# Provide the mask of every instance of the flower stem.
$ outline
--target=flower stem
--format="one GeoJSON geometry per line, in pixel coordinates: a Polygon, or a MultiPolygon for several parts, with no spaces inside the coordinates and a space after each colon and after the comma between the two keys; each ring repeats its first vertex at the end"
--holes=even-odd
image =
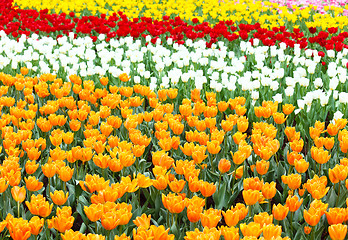
{"type": "Polygon", "coordinates": [[[290,222],[291,232],[291,236],[293,233],[293,216],[294,212],[291,212],[290,215],[290,222]]]}
{"type": "Polygon", "coordinates": [[[315,226],[313,226],[311,233],[311,238],[309,239],[314,240],[315,236],[315,226]]]}
{"type": "Polygon", "coordinates": [[[218,190],[218,195],[220,190],[221,176],[221,172],[219,175],[219,179],[218,190]]]}
{"type": "Polygon", "coordinates": [[[213,159],[212,160],[213,157],[211,153],[210,156],[210,160],[211,168],[212,172],[214,172],[213,159]]]}
{"type": "Polygon", "coordinates": [[[338,192],[336,202],[336,207],[338,207],[338,203],[340,194],[340,191],[341,181],[339,181],[338,186],[338,192]]]}
{"type": "Polygon", "coordinates": [[[21,202],[17,201],[18,214],[18,218],[20,218],[20,203],[21,202]]]}

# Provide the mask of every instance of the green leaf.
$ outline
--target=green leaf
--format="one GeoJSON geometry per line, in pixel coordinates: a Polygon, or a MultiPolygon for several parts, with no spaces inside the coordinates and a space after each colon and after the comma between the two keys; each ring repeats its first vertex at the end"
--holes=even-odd
{"type": "Polygon", "coordinates": [[[220,185],[220,189],[216,189],[218,190],[213,194],[213,199],[215,203],[215,208],[218,209],[223,209],[221,208],[226,207],[227,199],[229,199],[231,195],[230,191],[226,191],[227,185],[227,184],[225,181],[224,183],[220,185]]]}
{"type": "Polygon", "coordinates": [[[86,223],[82,223],[81,227],[80,228],[79,232],[84,233],[85,233],[87,226],[84,224],[86,223]]]}
{"type": "MultiPolygon", "coordinates": [[[[83,208],[83,206],[80,202],[77,206],[76,210],[77,212],[81,217],[83,221],[83,222],[87,222],[89,221],[85,214],[83,208]]],[[[75,217],[76,219],[76,216],[75,217]]]]}
{"type": "Polygon", "coordinates": [[[337,194],[335,192],[334,188],[330,188],[330,189],[327,195],[327,202],[329,205],[329,207],[335,207],[336,202],[337,198],[337,194]]]}

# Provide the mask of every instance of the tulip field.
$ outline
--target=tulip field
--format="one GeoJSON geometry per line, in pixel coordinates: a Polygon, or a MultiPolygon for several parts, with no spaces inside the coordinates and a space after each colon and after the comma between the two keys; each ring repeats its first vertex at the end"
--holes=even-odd
{"type": "Polygon", "coordinates": [[[119,1],[113,0],[47,1],[1,0],[0,8],[0,239],[27,240],[48,239],[81,240],[238,240],[324,239],[347,240],[348,201],[348,0],[268,0],[167,0],[119,1]]]}

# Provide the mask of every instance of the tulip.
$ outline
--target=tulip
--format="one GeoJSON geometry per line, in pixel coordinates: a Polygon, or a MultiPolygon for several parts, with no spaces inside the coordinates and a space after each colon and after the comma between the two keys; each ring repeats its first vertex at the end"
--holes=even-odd
{"type": "Polygon", "coordinates": [[[277,190],[276,187],[276,183],[274,182],[270,182],[272,183],[265,183],[262,188],[261,190],[263,195],[265,198],[266,199],[272,199],[275,195],[277,190]]]}
{"type": "Polygon", "coordinates": [[[162,202],[165,208],[168,209],[169,212],[174,213],[179,213],[183,211],[185,207],[185,202],[184,202],[182,197],[171,193],[166,196],[167,195],[162,194],[162,202]]]}
{"type": "Polygon", "coordinates": [[[116,228],[119,224],[121,220],[120,218],[119,220],[114,212],[107,212],[102,215],[101,220],[102,226],[107,230],[111,230],[116,228]]]}
{"type": "Polygon", "coordinates": [[[242,194],[243,196],[244,201],[246,205],[253,205],[257,203],[259,199],[260,194],[258,193],[261,193],[257,190],[247,189],[249,190],[243,190],[242,194]]]}
{"type": "Polygon", "coordinates": [[[259,159],[256,163],[256,169],[257,173],[261,175],[265,175],[268,171],[270,163],[267,161],[263,160],[259,161],[259,159]]]}
{"type": "Polygon", "coordinates": [[[11,189],[11,192],[12,196],[15,201],[20,203],[24,201],[26,197],[26,192],[25,187],[21,187],[15,186],[11,189]]]}
{"type": "Polygon", "coordinates": [[[43,227],[44,223],[44,219],[42,217],[41,219],[37,216],[35,216],[31,218],[29,222],[29,225],[31,229],[31,234],[34,235],[39,235],[43,227]]]}
{"type": "Polygon", "coordinates": [[[31,230],[30,225],[28,221],[21,218],[12,218],[12,219],[8,221],[7,227],[11,236],[13,240],[24,240],[28,239],[31,235],[31,230]]]}
{"type": "Polygon", "coordinates": [[[272,224],[273,220],[273,215],[270,215],[266,212],[262,212],[258,214],[253,217],[255,223],[259,223],[261,227],[262,227],[272,224]]]}
{"type": "Polygon", "coordinates": [[[200,215],[201,222],[203,227],[213,228],[216,227],[221,218],[221,210],[216,210],[218,209],[209,208],[211,209],[206,210],[202,213],[200,215]]]}
{"type": "Polygon", "coordinates": [[[306,162],[302,157],[301,159],[297,160],[296,159],[294,163],[296,171],[299,173],[305,173],[307,170],[309,166],[309,162],[306,162]]]}
{"type": "Polygon", "coordinates": [[[294,111],[295,108],[296,107],[291,104],[286,104],[284,105],[283,105],[282,109],[284,114],[289,115],[294,111]]]}
{"type": "Polygon", "coordinates": [[[85,206],[84,207],[84,211],[86,215],[90,221],[95,222],[99,220],[102,217],[103,213],[103,206],[100,204],[91,204],[89,207],[85,206]]]}
{"type": "Polygon", "coordinates": [[[68,198],[69,193],[68,191],[65,195],[64,192],[60,190],[56,190],[52,195],[52,192],[50,192],[50,196],[53,202],[54,203],[59,206],[64,205],[68,198]]]}
{"type": "Polygon", "coordinates": [[[305,220],[309,225],[313,227],[317,225],[319,223],[321,216],[319,212],[319,211],[316,210],[312,208],[310,208],[309,211],[305,210],[304,211],[303,215],[305,220]]]}
{"type": "Polygon", "coordinates": [[[272,213],[274,217],[274,219],[278,220],[279,221],[284,220],[286,217],[289,211],[289,209],[286,205],[284,206],[280,204],[276,205],[273,205],[272,213]]]}
{"type": "Polygon", "coordinates": [[[263,236],[265,239],[266,240],[276,239],[276,238],[281,236],[282,231],[282,227],[278,225],[275,225],[271,224],[264,227],[263,228],[263,236]]]}
{"type": "Polygon", "coordinates": [[[26,201],[26,204],[29,209],[29,210],[33,215],[37,215],[45,218],[49,216],[52,210],[53,206],[53,204],[50,205],[48,201],[46,201],[46,198],[45,198],[40,194],[36,196],[34,195],[31,196],[31,200],[30,202],[26,201]]]}
{"type": "Polygon", "coordinates": [[[345,221],[346,215],[346,209],[340,208],[330,208],[328,212],[326,210],[325,213],[326,217],[328,221],[329,225],[341,224],[345,221]]]}
{"type": "Polygon", "coordinates": [[[294,212],[298,210],[301,205],[303,201],[303,200],[302,198],[299,202],[299,198],[295,195],[296,196],[288,196],[286,200],[286,205],[289,209],[290,212],[294,212]]]}
{"type": "Polygon", "coordinates": [[[151,215],[147,216],[146,214],[142,214],[141,216],[136,218],[133,222],[137,227],[145,227],[143,228],[148,229],[150,226],[151,215]]]}
{"type": "Polygon", "coordinates": [[[194,223],[198,222],[201,218],[201,214],[203,210],[203,207],[197,206],[188,206],[187,209],[187,216],[189,221],[193,223],[194,223]]]}
{"type": "Polygon", "coordinates": [[[332,240],[344,240],[347,233],[347,225],[337,224],[333,225],[332,225],[328,227],[329,234],[332,240]]]}
{"type": "Polygon", "coordinates": [[[27,186],[28,191],[34,192],[39,190],[42,189],[43,185],[43,183],[38,181],[35,176],[29,176],[28,178],[24,178],[26,183],[26,188],[27,186]]]}
{"type": "Polygon", "coordinates": [[[222,226],[221,229],[221,233],[224,237],[224,239],[229,240],[238,240],[240,239],[239,234],[239,229],[234,227],[228,227],[222,226]]]}
{"type": "Polygon", "coordinates": [[[240,225],[240,229],[244,237],[252,236],[253,237],[260,237],[258,236],[262,233],[262,229],[259,223],[251,222],[248,224],[243,223],[240,225]]]}
{"type": "Polygon", "coordinates": [[[172,191],[176,193],[178,193],[182,191],[186,183],[186,181],[182,179],[180,180],[174,179],[174,181],[169,182],[169,186],[172,191]]]}
{"type": "Polygon", "coordinates": [[[8,187],[9,183],[8,182],[5,178],[0,178],[0,193],[1,193],[5,192],[8,187]]]}
{"type": "Polygon", "coordinates": [[[209,197],[213,195],[215,193],[216,189],[216,185],[214,183],[210,183],[202,181],[200,187],[200,191],[204,197],[209,197]]]}
{"type": "Polygon", "coordinates": [[[239,220],[239,211],[237,211],[227,210],[226,212],[222,211],[222,216],[223,214],[225,222],[229,227],[236,226],[238,224],[239,220]]]}
{"type": "Polygon", "coordinates": [[[25,169],[27,174],[34,174],[38,168],[39,166],[38,162],[37,164],[36,161],[27,161],[25,165],[25,169]]]}
{"type": "Polygon", "coordinates": [[[231,164],[229,160],[226,159],[222,159],[219,161],[218,168],[220,172],[221,173],[223,174],[229,171],[231,166],[231,164]]]}

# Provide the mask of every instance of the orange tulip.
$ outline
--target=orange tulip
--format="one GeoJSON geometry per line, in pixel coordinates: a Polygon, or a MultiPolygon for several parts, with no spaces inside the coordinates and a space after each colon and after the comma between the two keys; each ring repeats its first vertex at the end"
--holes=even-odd
{"type": "Polygon", "coordinates": [[[302,157],[301,159],[297,160],[296,159],[294,163],[296,171],[299,173],[305,173],[307,170],[309,166],[309,162],[306,162],[302,157]]]}
{"type": "Polygon", "coordinates": [[[284,104],[282,109],[284,114],[289,115],[294,111],[295,108],[296,107],[291,104],[284,104]]]}
{"type": "Polygon", "coordinates": [[[256,163],[256,169],[257,173],[261,175],[265,175],[268,171],[270,163],[267,161],[263,160],[259,161],[259,159],[256,163]]]}
{"type": "Polygon", "coordinates": [[[29,225],[31,229],[31,234],[34,235],[39,235],[43,227],[44,223],[44,219],[42,217],[41,219],[37,216],[35,216],[31,218],[29,222],[29,225]]]}
{"type": "Polygon", "coordinates": [[[222,213],[224,217],[225,222],[229,227],[237,225],[239,221],[239,211],[237,211],[227,210],[226,212],[222,211],[222,213]]]}
{"type": "Polygon", "coordinates": [[[273,223],[273,215],[270,215],[266,212],[262,212],[258,214],[253,217],[255,223],[259,223],[261,227],[264,227],[273,223]]]}
{"type": "Polygon", "coordinates": [[[308,226],[305,226],[304,229],[305,234],[309,235],[311,232],[312,228],[308,226]]]}
{"type": "Polygon", "coordinates": [[[290,146],[293,151],[298,152],[298,153],[302,151],[304,143],[303,139],[299,139],[301,140],[292,140],[294,141],[290,142],[290,146]]]}
{"type": "Polygon", "coordinates": [[[257,203],[259,199],[260,194],[261,193],[257,190],[247,189],[249,190],[243,190],[242,194],[243,196],[244,201],[246,205],[253,205],[257,203]]]}
{"type": "Polygon", "coordinates": [[[346,215],[346,209],[342,208],[330,208],[328,212],[326,210],[325,213],[326,217],[328,221],[329,225],[341,224],[345,221],[346,215]]]}
{"type": "Polygon", "coordinates": [[[283,228],[279,225],[275,225],[271,224],[270,225],[264,226],[262,230],[263,232],[263,236],[265,240],[278,239],[276,238],[281,237],[282,229],[283,228]]]}
{"type": "Polygon", "coordinates": [[[53,177],[56,173],[57,169],[56,170],[56,165],[54,163],[50,162],[47,163],[41,166],[42,170],[42,171],[47,178],[49,178],[53,177]]]}
{"type": "Polygon", "coordinates": [[[334,136],[337,135],[338,131],[340,130],[339,125],[334,124],[330,123],[327,127],[327,132],[330,136],[334,136]]]}
{"type": "Polygon", "coordinates": [[[90,221],[95,222],[97,221],[102,217],[103,213],[103,205],[99,204],[91,204],[89,207],[85,206],[84,207],[84,211],[86,215],[90,221]]]}
{"type": "Polygon", "coordinates": [[[337,224],[333,225],[332,225],[328,227],[329,234],[332,240],[344,240],[346,236],[347,232],[347,225],[337,224]]]}
{"type": "Polygon", "coordinates": [[[231,162],[229,160],[225,159],[221,159],[219,162],[218,167],[219,171],[223,174],[229,171],[231,167],[231,162]]]}
{"type": "Polygon", "coordinates": [[[313,147],[311,149],[311,156],[316,162],[320,164],[324,164],[324,163],[328,162],[331,156],[327,150],[326,152],[323,148],[319,148],[313,147]]]}
{"type": "Polygon", "coordinates": [[[216,227],[221,218],[221,210],[216,210],[218,209],[209,208],[211,209],[206,210],[202,213],[200,215],[201,222],[203,227],[213,228],[216,227]]]}
{"type": "Polygon", "coordinates": [[[238,228],[232,227],[221,226],[220,231],[221,231],[221,235],[225,236],[224,237],[224,239],[229,240],[238,240],[240,239],[239,234],[239,230],[238,228]]]}
{"type": "Polygon", "coordinates": [[[150,226],[151,215],[147,216],[146,214],[142,214],[141,216],[136,218],[133,222],[137,227],[145,227],[143,228],[148,229],[150,226]]]}
{"type": "Polygon", "coordinates": [[[0,178],[0,193],[1,193],[5,192],[8,187],[9,183],[8,182],[5,178],[0,178]]]}
{"type": "Polygon", "coordinates": [[[303,215],[305,220],[309,225],[313,227],[317,225],[319,223],[321,216],[319,212],[320,211],[315,210],[314,208],[310,208],[307,212],[307,210],[304,210],[303,215]]]}
{"type": "Polygon", "coordinates": [[[187,209],[187,216],[189,221],[193,223],[194,223],[198,222],[201,218],[201,217],[200,213],[201,214],[203,210],[203,207],[197,206],[188,206],[187,209]]]}
{"type": "Polygon", "coordinates": [[[167,187],[168,183],[168,178],[166,176],[160,175],[155,178],[157,179],[152,181],[154,182],[152,182],[154,187],[158,190],[163,190],[167,187]]]}
{"type": "Polygon", "coordinates": [[[213,195],[215,193],[216,189],[216,185],[214,183],[210,183],[203,181],[202,181],[200,185],[200,191],[204,197],[209,197],[213,195]]]}
{"type": "Polygon", "coordinates": [[[36,161],[27,161],[25,165],[25,169],[27,174],[34,174],[38,168],[39,166],[38,162],[37,164],[36,161]]]}
{"type": "Polygon", "coordinates": [[[237,150],[239,151],[236,151],[234,154],[232,151],[230,152],[232,156],[233,160],[233,162],[237,165],[241,165],[246,159],[246,154],[241,151],[237,150]]]}
{"type": "Polygon", "coordinates": [[[53,206],[53,204],[50,205],[48,201],[40,194],[36,196],[34,195],[31,196],[31,200],[30,202],[26,201],[26,204],[29,209],[29,210],[33,215],[37,215],[43,217],[48,217],[50,214],[52,210],[53,206]]]}
{"type": "Polygon", "coordinates": [[[116,214],[113,212],[107,212],[102,215],[101,220],[102,226],[107,230],[111,230],[116,228],[120,223],[121,219],[118,219],[116,214]]]}
{"type": "Polygon", "coordinates": [[[169,182],[169,186],[172,191],[176,193],[178,193],[182,191],[186,183],[186,181],[182,179],[180,180],[174,179],[174,181],[169,182]]]}
{"type": "Polygon", "coordinates": [[[29,191],[33,192],[38,191],[43,188],[43,183],[38,180],[35,176],[29,176],[28,178],[24,178],[26,183],[26,187],[28,190],[29,191]]]}
{"type": "Polygon", "coordinates": [[[212,140],[214,141],[208,141],[207,144],[207,149],[210,154],[215,154],[219,153],[220,149],[221,151],[220,143],[216,140],[212,140]]]}
{"type": "Polygon", "coordinates": [[[174,213],[179,213],[183,211],[185,207],[185,202],[181,196],[170,193],[166,196],[167,195],[162,194],[162,202],[165,208],[169,210],[169,212],[174,213]]]}
{"type": "Polygon", "coordinates": [[[265,183],[262,187],[261,192],[262,190],[262,194],[265,198],[266,199],[272,199],[275,195],[277,190],[276,187],[276,183],[274,182],[270,182],[272,183],[265,183]]]}
{"type": "Polygon", "coordinates": [[[238,146],[243,139],[244,141],[247,136],[244,132],[244,135],[243,133],[238,131],[239,132],[236,132],[233,136],[233,140],[238,146]]]}
{"type": "Polygon", "coordinates": [[[59,178],[64,182],[70,181],[74,172],[74,168],[71,169],[69,166],[64,166],[66,167],[63,167],[58,170],[59,178]]]}
{"type": "Polygon", "coordinates": [[[109,164],[111,157],[110,159],[110,155],[106,154],[105,155],[101,153],[97,154],[99,155],[96,155],[93,157],[93,161],[97,167],[104,169],[106,169],[108,166],[108,162],[109,164]]]}
{"type": "Polygon", "coordinates": [[[257,177],[253,178],[245,178],[243,181],[243,186],[244,190],[249,190],[249,189],[261,191],[263,184],[263,180],[261,180],[257,177]]]}
{"type": "Polygon", "coordinates": [[[299,202],[299,200],[298,196],[294,195],[296,196],[288,196],[286,200],[286,204],[285,204],[289,209],[290,212],[294,212],[298,210],[301,205],[303,201],[303,200],[302,198],[299,202]]]}
{"type": "Polygon", "coordinates": [[[71,216],[72,212],[71,211],[71,207],[68,207],[66,206],[62,208],[57,208],[56,217],[54,217],[50,220],[47,221],[49,221],[48,223],[49,227],[50,225],[58,231],[62,233],[67,231],[68,230],[73,226],[74,220],[75,220],[73,216],[71,216]]]}
{"type": "Polygon", "coordinates": [[[15,186],[11,189],[11,193],[13,198],[16,202],[20,202],[20,203],[24,201],[26,197],[26,191],[25,187],[21,187],[15,186]]]}
{"type": "Polygon", "coordinates": [[[292,174],[288,176],[283,175],[281,178],[283,182],[283,183],[288,185],[290,189],[294,190],[299,188],[301,185],[301,175],[299,174],[292,174]]]}
{"type": "Polygon", "coordinates": [[[28,239],[31,235],[31,229],[28,221],[21,218],[13,218],[8,221],[7,227],[11,236],[13,240],[24,240],[28,239]]]}
{"type": "Polygon", "coordinates": [[[279,221],[284,220],[286,217],[289,211],[289,209],[286,205],[284,206],[280,204],[276,205],[273,205],[272,213],[275,219],[279,221]]]}
{"type": "Polygon", "coordinates": [[[240,229],[244,237],[259,237],[262,232],[262,229],[259,223],[251,222],[248,224],[243,223],[240,225],[240,229]]]}
{"type": "Polygon", "coordinates": [[[332,169],[329,169],[329,178],[332,183],[338,183],[339,181],[343,181],[347,178],[348,170],[346,166],[340,165],[334,165],[336,166],[332,169]]]}
{"type": "Polygon", "coordinates": [[[55,193],[50,192],[50,196],[53,202],[54,203],[59,206],[64,205],[68,198],[69,193],[68,191],[65,195],[64,192],[61,190],[57,190],[55,191],[53,192],[55,193]]]}
{"type": "Polygon", "coordinates": [[[76,232],[70,229],[68,230],[63,233],[61,233],[61,236],[62,240],[80,239],[83,239],[84,235],[78,231],[76,231],[76,232]]]}
{"type": "Polygon", "coordinates": [[[272,115],[275,123],[278,124],[282,124],[286,121],[287,117],[285,117],[283,113],[279,113],[277,112],[272,115]]]}

